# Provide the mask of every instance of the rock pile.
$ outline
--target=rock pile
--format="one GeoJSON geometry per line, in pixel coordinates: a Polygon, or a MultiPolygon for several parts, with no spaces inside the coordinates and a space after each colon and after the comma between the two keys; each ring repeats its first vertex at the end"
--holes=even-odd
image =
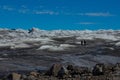
{"type": "Polygon", "coordinates": [[[114,65],[97,64],[92,68],[94,69],[90,69],[86,67],[81,67],[70,65],[69,65],[66,67],[61,64],[53,64],[51,68],[48,70],[44,72],[41,72],[33,71],[27,74],[23,74],[15,73],[15,72],[11,74],[0,79],[1,80],[120,80],[120,63],[118,63],[114,65]]]}
{"type": "Polygon", "coordinates": [[[94,76],[104,75],[105,68],[104,64],[96,64],[92,71],[92,72],[94,76]]]}

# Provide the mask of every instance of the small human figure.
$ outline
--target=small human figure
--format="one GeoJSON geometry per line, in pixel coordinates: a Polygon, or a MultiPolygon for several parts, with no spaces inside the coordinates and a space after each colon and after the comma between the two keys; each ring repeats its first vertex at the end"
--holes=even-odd
{"type": "Polygon", "coordinates": [[[81,45],[83,45],[83,39],[81,42],[81,45]]]}
{"type": "Polygon", "coordinates": [[[86,45],[86,41],[84,40],[83,39],[84,45],[86,45]]]}
{"type": "Polygon", "coordinates": [[[81,45],[86,45],[86,41],[84,40],[82,40],[81,43],[81,45]]]}

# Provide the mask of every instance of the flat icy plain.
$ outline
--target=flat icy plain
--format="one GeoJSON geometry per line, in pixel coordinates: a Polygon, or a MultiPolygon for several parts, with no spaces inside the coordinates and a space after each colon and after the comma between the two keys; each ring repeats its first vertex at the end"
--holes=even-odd
{"type": "Polygon", "coordinates": [[[10,71],[31,70],[42,70],[46,69],[55,63],[62,63],[63,65],[72,64],[79,66],[93,67],[96,63],[104,63],[110,65],[110,64],[114,64],[120,61],[120,30],[99,30],[95,31],[87,30],[82,31],[74,30],[76,31],[64,30],[55,30],[51,31],[41,30],[34,28],[32,32],[28,33],[30,32],[27,30],[23,30],[19,29],[15,30],[4,29],[0,29],[0,71],[6,72],[10,71]],[[86,41],[86,45],[81,45],[81,41],[82,41],[84,40],[86,41]]]}

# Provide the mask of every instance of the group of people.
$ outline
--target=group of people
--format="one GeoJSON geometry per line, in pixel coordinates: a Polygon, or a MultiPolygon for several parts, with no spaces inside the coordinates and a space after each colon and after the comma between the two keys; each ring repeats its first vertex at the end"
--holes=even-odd
{"type": "Polygon", "coordinates": [[[86,45],[86,40],[81,40],[81,45],[86,45]]]}

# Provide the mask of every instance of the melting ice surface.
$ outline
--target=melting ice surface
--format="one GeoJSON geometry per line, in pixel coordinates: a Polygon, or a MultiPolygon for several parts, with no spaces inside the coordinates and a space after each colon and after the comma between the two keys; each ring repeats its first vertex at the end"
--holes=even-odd
{"type": "Polygon", "coordinates": [[[104,63],[111,64],[118,63],[120,61],[120,57],[117,57],[105,55],[82,55],[78,56],[74,55],[65,55],[61,57],[63,59],[63,63],[69,63],[67,64],[71,63],[77,66],[82,66],[87,67],[85,66],[89,67],[93,66],[98,63],[104,63]]]}
{"type": "MultiPolygon", "coordinates": [[[[17,29],[17,30],[1,29],[0,30],[0,47],[8,46],[12,48],[26,48],[30,47],[34,45],[44,45],[52,43],[55,44],[53,39],[52,38],[68,37],[75,37],[77,40],[84,39],[92,40],[97,39],[102,39],[114,41],[120,40],[120,30],[96,30],[98,31],[85,30],[81,31],[83,30],[54,30],[50,31],[44,30],[40,30],[36,28],[33,28],[33,30],[30,34],[28,30],[17,29]],[[27,44],[30,43],[35,43],[31,45],[32,44],[27,44]]],[[[61,47],[57,47],[53,46],[57,49],[63,50],[62,49],[61,47]]],[[[50,45],[49,47],[52,48],[50,47],[54,47],[50,45]]],[[[80,42],[75,42],[78,43],[80,42]]],[[[115,44],[118,45],[120,44],[115,44]]],[[[43,50],[43,47],[42,48],[43,50]]]]}
{"type": "MultiPolygon", "coordinates": [[[[77,54],[86,51],[84,48],[80,47],[81,41],[82,40],[94,41],[97,40],[102,40],[106,41],[115,42],[110,44],[112,44],[112,47],[111,45],[106,48],[106,46],[104,46],[101,48],[98,46],[94,48],[91,47],[94,45],[90,45],[91,48],[89,49],[88,50],[91,51],[93,50],[95,54],[97,52],[103,53],[102,52],[101,50],[105,50],[105,49],[110,51],[118,50],[117,52],[119,51],[120,47],[120,30],[98,30],[94,31],[88,30],[55,30],[49,31],[45,30],[41,30],[34,28],[32,32],[27,31],[29,30],[16,29],[18,30],[0,29],[0,48],[4,49],[5,47],[9,48],[14,51],[14,50],[19,49],[33,48],[34,47],[38,54],[34,56],[30,56],[32,54],[32,51],[31,54],[26,54],[29,56],[23,57],[25,56],[15,58],[15,60],[11,60],[11,62],[10,63],[9,57],[4,59],[1,56],[0,61],[4,61],[0,64],[2,65],[6,65],[6,68],[13,67],[13,68],[17,66],[20,68],[22,67],[26,69],[26,64],[28,64],[30,69],[34,69],[34,67],[41,68],[42,68],[41,65],[46,65],[47,68],[49,64],[51,64],[57,62],[57,61],[62,63],[64,64],[68,64],[70,63],[79,66],[85,66],[89,67],[93,66],[97,63],[106,63],[111,64],[116,63],[120,61],[120,57],[109,55],[104,55],[100,54],[94,55],[92,54],[76,55],[73,48],[78,48],[82,50],[75,49],[82,52],[79,52],[77,54]],[[47,55],[43,53],[41,57],[41,53],[39,56],[39,51],[48,51],[52,52],[55,55],[47,55]],[[54,53],[61,52],[63,52],[67,50],[69,51],[73,51],[73,53],[67,54],[62,54],[58,55],[54,53]],[[50,56],[49,57],[46,58],[46,56],[50,56]],[[5,60],[7,63],[7,64],[4,62],[5,60]],[[23,60],[23,62],[19,61],[22,60],[23,60]],[[32,64],[31,61],[34,61],[32,64]],[[36,65],[37,63],[37,67],[36,65]]],[[[1,52],[0,55],[5,56],[8,56],[9,54],[3,52],[5,54],[3,55],[1,52]]],[[[22,55],[18,53],[17,53],[16,55],[22,55]]],[[[33,51],[34,54],[36,52],[34,51],[33,51]]]]}

